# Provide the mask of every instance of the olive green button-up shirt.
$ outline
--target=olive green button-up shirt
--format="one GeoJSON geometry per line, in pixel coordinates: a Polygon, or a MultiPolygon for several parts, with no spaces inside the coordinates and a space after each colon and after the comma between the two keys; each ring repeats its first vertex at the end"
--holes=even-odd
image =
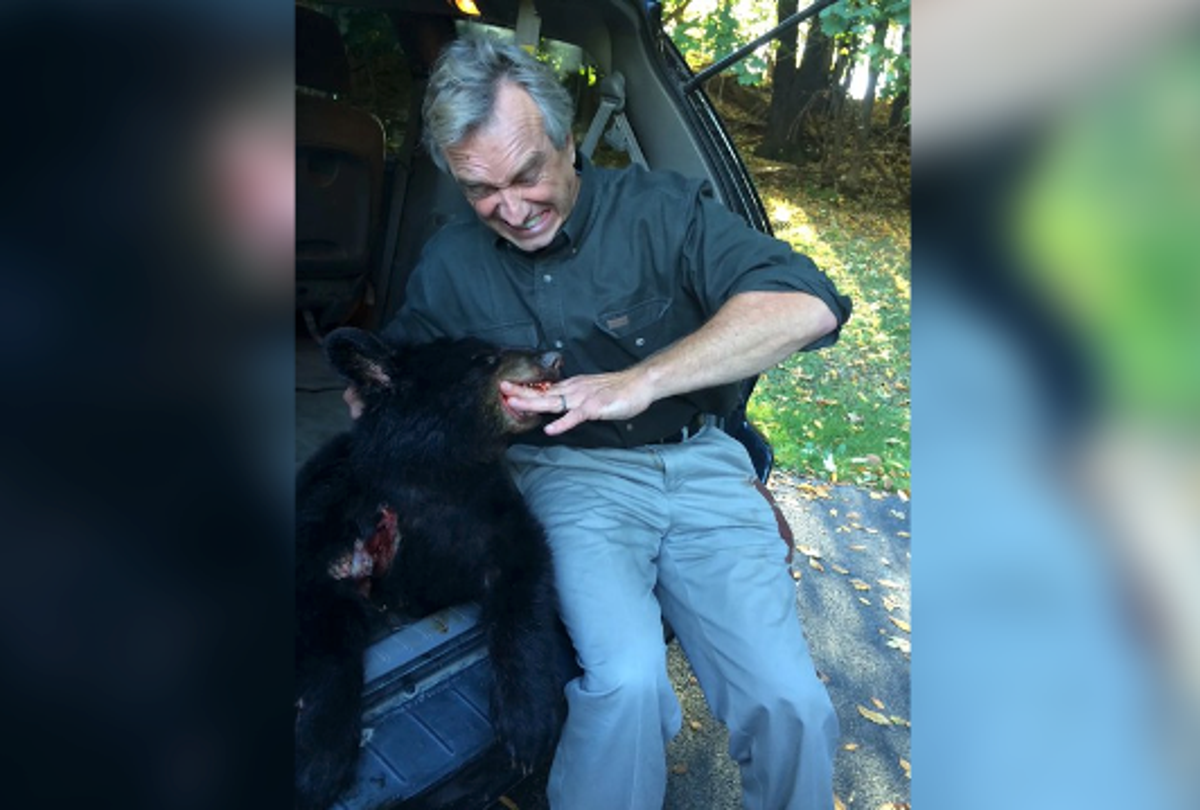
{"type": "MultiPolygon", "coordinates": [[[[805,291],[823,300],[838,319],[838,328],[806,347],[805,351],[833,344],[852,307],[811,260],[780,241],[756,231],[714,199],[708,184],[672,173],[597,168],[581,158],[581,185],[575,206],[552,244],[529,254],[511,245],[474,218],[448,223],[427,244],[407,287],[405,304],[384,332],[391,340],[420,342],[442,337],[475,336],[506,347],[562,351],[565,376],[623,370],[700,328],[731,296],[748,291],[805,291]]],[[[727,414],[736,403],[737,385],[726,385],[659,400],[632,420],[587,422],[553,439],[536,430],[515,439],[534,444],[560,443],[576,446],[637,446],[675,433],[699,413],[727,414]]]]}

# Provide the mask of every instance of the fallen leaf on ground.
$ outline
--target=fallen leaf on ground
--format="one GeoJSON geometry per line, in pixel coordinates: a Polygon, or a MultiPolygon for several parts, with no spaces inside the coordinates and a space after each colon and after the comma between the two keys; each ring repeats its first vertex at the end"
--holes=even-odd
{"type": "Polygon", "coordinates": [[[847,751],[854,751],[858,749],[859,745],[860,744],[851,742],[852,743],[847,743],[843,745],[843,749],[847,751]]]}
{"type": "Polygon", "coordinates": [[[844,575],[849,573],[849,569],[847,569],[842,566],[835,563],[831,563],[831,567],[836,573],[844,575]]]}
{"type": "Polygon", "coordinates": [[[857,705],[856,707],[861,716],[874,723],[885,726],[890,726],[891,722],[886,715],[866,708],[861,705],[857,705]]]}
{"type": "Polygon", "coordinates": [[[855,579],[848,580],[855,590],[864,591],[870,590],[871,586],[860,579],[855,578],[855,579]]]}
{"type": "Polygon", "coordinates": [[[911,722],[902,717],[895,715],[890,715],[888,718],[891,724],[896,726],[911,727],[911,722]]]}
{"type": "Polygon", "coordinates": [[[877,709],[882,710],[885,708],[885,704],[879,699],[875,697],[871,697],[871,701],[877,709]]]}
{"type": "Polygon", "coordinates": [[[908,622],[889,615],[888,618],[900,629],[905,632],[911,632],[911,627],[908,622]]]}
{"type": "Polygon", "coordinates": [[[899,763],[905,774],[906,778],[911,779],[911,766],[910,762],[902,757],[899,758],[899,763]]]}
{"type": "Polygon", "coordinates": [[[672,766],[671,771],[673,774],[680,775],[686,774],[688,770],[688,767],[686,763],[678,763],[672,766]]]}
{"type": "Polygon", "coordinates": [[[811,568],[819,571],[824,572],[824,567],[820,561],[810,557],[808,561],[811,568]]]}
{"type": "MultiPolygon", "coordinates": [[[[866,546],[861,544],[853,544],[848,546],[849,550],[861,552],[866,550],[866,546]]],[[[839,532],[841,529],[839,526],[839,532]]]]}
{"type": "Polygon", "coordinates": [[[878,579],[877,582],[884,587],[895,589],[901,589],[905,586],[901,583],[890,579],[878,579]]]}
{"type": "Polygon", "coordinates": [[[797,545],[796,550],[809,557],[821,558],[822,556],[821,551],[810,546],[802,545],[797,545]]]}
{"type": "Polygon", "coordinates": [[[835,795],[834,798],[834,810],[846,810],[846,806],[844,802],[839,797],[835,795]]]}
{"type": "Polygon", "coordinates": [[[796,484],[796,489],[809,500],[820,498],[827,499],[831,498],[829,487],[804,483],[796,484]]]}
{"type": "Polygon", "coordinates": [[[869,600],[865,598],[860,596],[858,598],[861,603],[868,606],[871,604],[869,600]]]}
{"type": "Polygon", "coordinates": [[[911,653],[911,641],[907,638],[891,636],[886,643],[888,647],[898,650],[907,655],[911,653]]]}
{"type": "Polygon", "coordinates": [[[689,723],[689,727],[694,731],[699,731],[702,729],[702,725],[699,721],[695,720],[691,720],[689,723]]]}

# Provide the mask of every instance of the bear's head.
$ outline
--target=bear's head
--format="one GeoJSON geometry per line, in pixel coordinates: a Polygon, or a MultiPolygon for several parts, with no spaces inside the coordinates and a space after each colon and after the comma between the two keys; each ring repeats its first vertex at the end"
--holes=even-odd
{"type": "Polygon", "coordinates": [[[418,345],[390,345],[369,332],[345,326],[330,333],[325,340],[326,355],[344,379],[355,387],[364,405],[358,428],[418,432],[426,442],[438,443],[448,435],[458,442],[490,446],[512,434],[527,431],[545,421],[544,415],[519,413],[509,408],[498,387],[502,380],[533,387],[543,387],[561,378],[562,358],[558,353],[503,349],[478,339],[440,340],[418,345]]]}

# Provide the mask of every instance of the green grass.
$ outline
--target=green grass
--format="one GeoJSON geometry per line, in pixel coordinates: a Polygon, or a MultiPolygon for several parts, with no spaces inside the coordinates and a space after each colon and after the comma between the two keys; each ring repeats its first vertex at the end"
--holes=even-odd
{"type": "Polygon", "coordinates": [[[910,233],[908,209],[895,202],[863,202],[843,199],[830,191],[805,188],[799,168],[756,159],[743,147],[777,236],[810,256],[853,301],[854,312],[834,347],[794,356],[762,376],[748,409],[752,420],[773,442],[778,469],[809,477],[885,490],[908,490],[910,485],[910,233]]]}

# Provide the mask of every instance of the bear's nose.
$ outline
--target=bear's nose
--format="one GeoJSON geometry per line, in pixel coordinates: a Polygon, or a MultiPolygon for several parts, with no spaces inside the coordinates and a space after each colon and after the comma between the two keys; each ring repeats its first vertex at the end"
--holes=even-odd
{"type": "Polygon", "coordinates": [[[563,359],[561,353],[554,351],[549,351],[542,354],[538,357],[538,362],[542,369],[556,375],[561,373],[563,363],[563,359]]]}

